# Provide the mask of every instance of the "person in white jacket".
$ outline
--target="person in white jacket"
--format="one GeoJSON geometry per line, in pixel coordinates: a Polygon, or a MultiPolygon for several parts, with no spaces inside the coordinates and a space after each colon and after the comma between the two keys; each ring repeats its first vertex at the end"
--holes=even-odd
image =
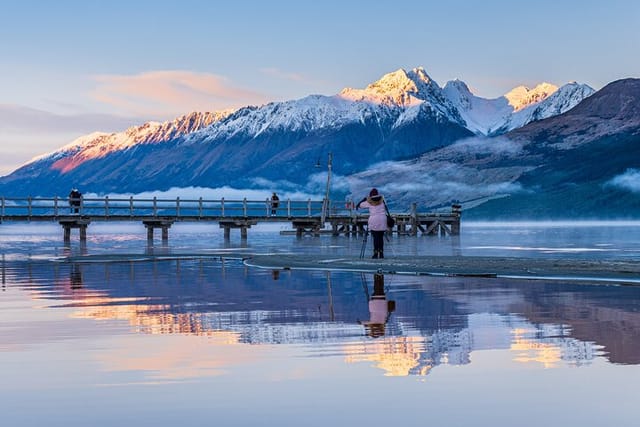
{"type": "Polygon", "coordinates": [[[387,229],[387,220],[386,209],[383,198],[376,188],[373,188],[370,192],[368,197],[363,198],[356,206],[356,209],[364,208],[368,208],[369,210],[368,228],[372,235],[373,239],[373,259],[384,258],[384,234],[387,229]]]}

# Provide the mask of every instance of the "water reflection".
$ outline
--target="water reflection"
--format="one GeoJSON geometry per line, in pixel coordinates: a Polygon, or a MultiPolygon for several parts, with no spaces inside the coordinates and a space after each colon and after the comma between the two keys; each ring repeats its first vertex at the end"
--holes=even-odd
{"type": "Polygon", "coordinates": [[[395,309],[395,301],[388,301],[386,296],[384,280],[384,274],[378,273],[373,274],[373,293],[369,295],[367,284],[363,273],[363,284],[368,302],[369,314],[369,320],[361,322],[364,325],[368,335],[374,338],[380,337],[385,335],[385,328],[390,315],[395,309]]]}
{"type": "Polygon", "coordinates": [[[48,307],[72,309],[72,319],[114,320],[125,321],[135,334],[181,334],[214,338],[217,346],[235,346],[273,344],[304,345],[313,356],[341,355],[347,363],[371,362],[387,375],[425,375],[440,365],[465,365],[471,363],[473,353],[488,350],[507,350],[514,362],[526,364],[534,363],[546,368],[589,364],[598,356],[619,364],[640,364],[640,313],[637,309],[640,289],[632,287],[612,287],[485,279],[410,277],[394,275],[288,271],[248,269],[238,260],[206,259],[100,262],[94,263],[2,262],[3,283],[25,290],[48,307]]]}

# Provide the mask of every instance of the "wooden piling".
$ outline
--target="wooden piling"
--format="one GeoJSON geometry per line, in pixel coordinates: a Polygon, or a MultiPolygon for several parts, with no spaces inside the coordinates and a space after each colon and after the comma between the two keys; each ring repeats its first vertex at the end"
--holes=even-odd
{"type": "Polygon", "coordinates": [[[168,230],[172,225],[174,221],[169,219],[154,219],[150,220],[144,220],[143,223],[147,231],[147,238],[148,242],[153,242],[154,238],[154,229],[158,228],[161,229],[161,238],[164,243],[168,242],[168,230]]]}
{"type": "Polygon", "coordinates": [[[83,218],[67,218],[59,220],[59,224],[63,227],[63,237],[64,243],[70,243],[71,239],[71,229],[75,228],[79,229],[79,238],[80,242],[86,242],[87,236],[87,228],[91,221],[87,219],[83,218]]]}

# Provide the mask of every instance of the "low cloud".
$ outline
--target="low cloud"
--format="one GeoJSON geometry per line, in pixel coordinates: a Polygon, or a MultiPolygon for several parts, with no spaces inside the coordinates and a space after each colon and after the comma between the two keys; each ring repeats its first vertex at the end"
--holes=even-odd
{"type": "Polygon", "coordinates": [[[466,153],[473,154],[488,155],[492,154],[499,155],[512,155],[517,154],[522,151],[522,146],[505,137],[473,137],[460,140],[450,146],[451,150],[461,151],[466,153]]]}
{"type": "MultiPolygon", "coordinates": [[[[516,180],[526,168],[522,167],[488,168],[484,169],[446,161],[440,161],[429,158],[424,158],[419,160],[398,162],[388,162],[380,163],[366,171],[347,178],[354,199],[364,197],[373,186],[385,194],[389,202],[396,205],[405,206],[415,202],[423,207],[444,206],[455,200],[470,203],[480,199],[487,199],[525,191],[516,180]]],[[[497,150],[511,150],[510,146],[503,145],[497,150]]],[[[472,148],[477,147],[472,142],[472,148]]]]}
{"type": "Polygon", "coordinates": [[[245,106],[255,104],[263,104],[268,101],[267,97],[261,93],[241,88],[225,77],[213,74],[176,70],[167,71],[153,71],[130,75],[98,75],[93,78],[99,84],[91,95],[95,99],[116,108],[120,111],[137,115],[151,115],[165,118],[169,118],[193,111],[214,111],[245,106]]]}
{"type": "Polygon", "coordinates": [[[640,170],[636,169],[629,169],[622,174],[615,177],[610,180],[607,184],[621,189],[630,191],[640,193],[640,170]]]}
{"type": "MultiPolygon", "coordinates": [[[[197,200],[201,197],[205,200],[219,200],[223,198],[228,201],[240,201],[245,198],[249,201],[260,201],[265,200],[271,197],[272,191],[276,191],[282,200],[305,200],[310,199],[317,200],[321,198],[316,194],[307,193],[303,191],[289,190],[280,190],[280,188],[266,189],[243,189],[226,186],[214,188],[200,187],[177,187],[164,191],[152,191],[137,193],[114,193],[106,194],[111,198],[127,198],[132,197],[136,198],[151,199],[155,196],[157,199],[174,200],[179,197],[182,200],[197,200]]],[[[93,198],[100,198],[105,197],[105,194],[86,193],[84,197],[93,198]]]]}

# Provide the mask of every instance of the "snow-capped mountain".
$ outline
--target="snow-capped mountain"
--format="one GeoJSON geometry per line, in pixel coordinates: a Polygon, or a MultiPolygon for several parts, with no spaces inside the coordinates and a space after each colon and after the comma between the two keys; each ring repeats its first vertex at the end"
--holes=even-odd
{"type": "Polygon", "coordinates": [[[582,95],[590,93],[587,89],[572,94],[562,88],[555,90],[553,85],[542,85],[532,90],[519,88],[496,100],[486,100],[472,94],[462,81],[454,81],[441,88],[421,67],[409,71],[401,70],[390,73],[363,89],[348,88],[333,96],[312,95],[301,99],[214,113],[194,113],[166,123],[150,123],[115,134],[94,134],[81,138],[53,153],[38,158],[6,177],[0,178],[0,194],[56,195],[74,185],[95,193],[134,192],[194,186],[211,187],[234,186],[254,187],[257,182],[278,182],[282,185],[304,185],[315,172],[310,168],[330,151],[334,156],[334,173],[344,176],[359,172],[380,161],[416,158],[424,153],[478,133],[496,133],[567,108],[582,95]]]}
{"type": "Polygon", "coordinates": [[[579,103],[584,99],[594,93],[593,89],[587,85],[572,82],[560,87],[547,83],[542,83],[532,89],[522,86],[513,89],[503,96],[495,99],[489,99],[478,97],[471,92],[465,83],[459,80],[447,82],[443,90],[448,99],[455,105],[467,128],[477,134],[484,135],[498,135],[523,126],[533,121],[542,119],[563,113],[569,110],[579,103]]]}
{"type": "MultiPolygon", "coordinates": [[[[461,201],[466,218],[499,219],[518,219],[635,218],[640,217],[640,171],[638,165],[640,154],[640,79],[626,79],[613,82],[585,99],[567,112],[534,122],[496,137],[474,136],[431,151],[418,158],[397,162],[385,162],[348,177],[351,190],[356,194],[366,193],[366,189],[375,186],[383,192],[391,204],[405,206],[415,202],[428,209],[441,206],[449,209],[452,200],[461,201]]],[[[563,101],[571,102],[573,89],[580,90],[579,85],[571,84],[554,92],[558,108],[562,108],[563,101]]],[[[532,115],[544,114],[542,102],[532,107],[524,107],[520,112],[530,110],[532,115]]]]}
{"type": "Polygon", "coordinates": [[[107,133],[97,132],[78,138],[69,144],[54,152],[36,157],[31,162],[46,159],[55,160],[51,167],[64,172],[68,172],[84,161],[104,157],[114,152],[124,150],[142,144],[157,144],[189,134],[223,119],[229,116],[234,110],[225,110],[216,112],[194,112],[163,123],[155,122],[149,122],[137,127],[132,127],[123,132],[117,133],[107,133]]]}

